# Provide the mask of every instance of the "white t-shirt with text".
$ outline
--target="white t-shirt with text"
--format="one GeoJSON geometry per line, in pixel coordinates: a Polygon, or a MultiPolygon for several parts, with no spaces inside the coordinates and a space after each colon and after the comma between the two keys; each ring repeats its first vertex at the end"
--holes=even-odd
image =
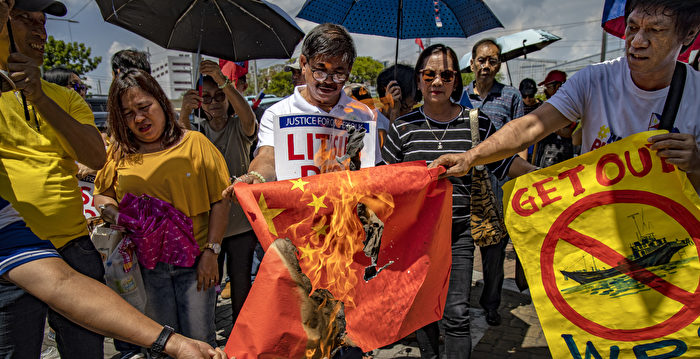
{"type": "MultiPolygon", "coordinates": [[[[315,114],[329,116],[333,116],[347,120],[360,121],[365,122],[376,121],[376,117],[375,113],[362,103],[351,98],[341,91],[338,103],[332,108],[330,112],[326,112],[305,100],[299,91],[305,87],[305,85],[296,87],[293,94],[273,105],[264,112],[260,122],[260,128],[258,134],[258,143],[255,153],[255,155],[261,146],[270,146],[274,147],[274,133],[273,129],[275,117],[293,114],[315,114]]],[[[376,137],[375,164],[382,162],[381,149],[379,149],[379,139],[377,134],[376,137]]]]}
{"type": "MultiPolygon", "coordinates": [[[[568,119],[572,121],[582,118],[582,153],[588,152],[607,144],[636,133],[657,129],[669,89],[669,87],[654,91],[644,91],[634,84],[625,56],[616,59],[588,66],[575,74],[566,82],[548,102],[552,105],[568,119]]],[[[674,127],[681,133],[693,134],[700,147],[700,87],[700,73],[688,66],[685,86],[674,127]]]]}

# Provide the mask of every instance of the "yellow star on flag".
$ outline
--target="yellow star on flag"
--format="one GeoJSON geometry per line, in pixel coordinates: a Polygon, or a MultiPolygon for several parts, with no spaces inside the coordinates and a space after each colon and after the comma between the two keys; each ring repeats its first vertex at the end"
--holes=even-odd
{"type": "Polygon", "coordinates": [[[304,186],[310,182],[305,181],[301,178],[300,178],[296,180],[291,180],[289,181],[293,183],[291,190],[295,190],[293,189],[298,188],[303,192],[304,192],[304,186]]]}
{"type": "Polygon", "coordinates": [[[277,236],[277,232],[274,224],[273,219],[286,209],[274,209],[268,208],[266,201],[263,194],[261,193],[258,203],[259,207],[268,226],[269,232],[276,236],[277,236]]]}
{"type": "Polygon", "coordinates": [[[314,214],[318,213],[319,208],[327,208],[327,206],[323,203],[323,199],[324,201],[326,195],[322,195],[321,197],[318,197],[314,194],[312,194],[313,201],[306,205],[311,206],[315,208],[315,210],[314,214]]]}
{"type": "Polygon", "coordinates": [[[327,235],[327,231],[329,227],[328,225],[324,225],[325,221],[321,223],[320,223],[315,226],[311,227],[319,236],[322,235],[327,235]]]}

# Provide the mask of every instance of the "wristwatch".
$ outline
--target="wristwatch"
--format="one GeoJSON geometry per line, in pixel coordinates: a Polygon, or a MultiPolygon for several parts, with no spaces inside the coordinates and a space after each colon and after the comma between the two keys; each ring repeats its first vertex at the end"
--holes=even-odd
{"type": "Polygon", "coordinates": [[[207,246],[206,244],[205,249],[210,249],[213,253],[218,255],[220,253],[221,249],[221,245],[217,243],[207,243],[207,246]]]}
{"type": "Polygon", "coordinates": [[[151,346],[149,350],[150,356],[152,358],[165,358],[163,351],[168,340],[175,330],[172,327],[165,325],[163,329],[156,340],[151,346]]]}

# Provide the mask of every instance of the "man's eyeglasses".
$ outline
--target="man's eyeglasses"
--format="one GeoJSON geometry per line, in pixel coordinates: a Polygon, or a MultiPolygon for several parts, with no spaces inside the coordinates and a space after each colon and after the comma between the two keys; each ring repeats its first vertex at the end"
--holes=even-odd
{"type": "Polygon", "coordinates": [[[438,75],[443,83],[449,83],[453,81],[455,77],[456,71],[452,70],[445,70],[438,72],[434,70],[428,69],[424,69],[419,72],[422,74],[422,80],[427,83],[433,82],[438,75]]]}
{"type": "Polygon", "coordinates": [[[217,102],[223,102],[226,97],[224,92],[218,92],[213,96],[214,97],[207,95],[202,96],[202,102],[205,104],[211,104],[213,100],[217,102]]]}
{"type": "Polygon", "coordinates": [[[322,70],[312,70],[312,75],[315,80],[321,82],[325,81],[328,77],[329,76],[331,76],[333,82],[337,84],[341,84],[348,80],[348,74],[346,73],[333,73],[332,75],[322,70]]]}
{"type": "Polygon", "coordinates": [[[529,98],[533,98],[536,96],[533,94],[526,94],[528,95],[522,94],[522,98],[525,99],[529,98]]]}
{"type": "Polygon", "coordinates": [[[87,86],[83,84],[78,82],[75,82],[71,84],[71,87],[77,92],[83,92],[87,90],[87,86]]]}

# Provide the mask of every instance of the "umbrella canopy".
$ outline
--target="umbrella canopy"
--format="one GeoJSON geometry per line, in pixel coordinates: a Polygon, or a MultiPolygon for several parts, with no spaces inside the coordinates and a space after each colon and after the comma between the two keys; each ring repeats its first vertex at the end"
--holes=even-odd
{"type": "Polygon", "coordinates": [[[503,26],[483,0],[324,0],[307,0],[297,17],[319,23],[328,22],[343,25],[349,32],[406,39],[426,37],[467,37],[486,30],[503,26]]]}
{"type": "MultiPolygon", "coordinates": [[[[556,41],[560,40],[561,38],[546,31],[535,29],[530,29],[497,38],[496,41],[501,47],[502,51],[501,56],[501,60],[505,62],[518,57],[523,56],[541,49],[556,41]]],[[[472,56],[471,52],[467,52],[459,61],[460,69],[464,72],[471,72],[470,63],[472,56]]]]}
{"type": "MultiPolygon", "coordinates": [[[[624,15],[625,10],[626,0],[606,0],[604,6],[601,24],[604,30],[610,34],[620,38],[624,38],[625,30],[626,27],[624,15]]],[[[697,37],[694,43],[684,52],[680,54],[678,60],[685,62],[688,62],[691,51],[700,50],[700,37],[697,37]]]]}
{"type": "Polygon", "coordinates": [[[504,27],[483,0],[325,0],[307,0],[300,11],[297,17],[319,23],[332,23],[342,25],[349,31],[355,33],[392,37],[396,38],[396,55],[395,62],[398,62],[398,39],[445,37],[467,37],[497,27],[504,27]]]}
{"type": "Polygon", "coordinates": [[[105,21],[112,23],[144,37],[165,48],[203,54],[234,61],[240,61],[262,58],[290,58],[297,44],[303,38],[304,34],[294,21],[278,7],[261,0],[117,0],[96,0],[105,21]]]}

